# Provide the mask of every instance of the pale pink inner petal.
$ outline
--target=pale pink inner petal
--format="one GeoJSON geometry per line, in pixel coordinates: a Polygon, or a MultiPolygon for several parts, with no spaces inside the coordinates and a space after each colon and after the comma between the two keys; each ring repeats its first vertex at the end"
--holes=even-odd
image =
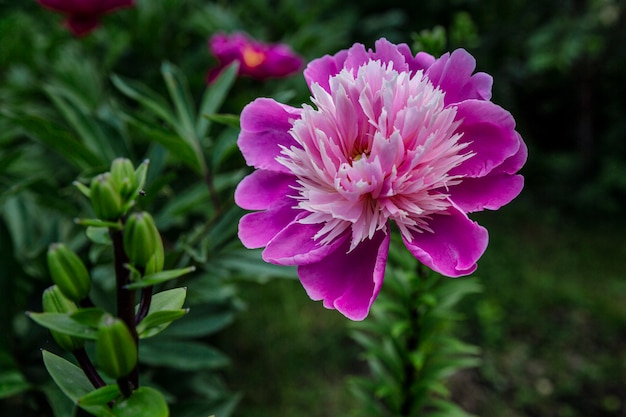
{"type": "MultiPolygon", "coordinates": [[[[431,215],[445,210],[449,205],[445,190],[459,182],[463,177],[449,174],[451,170],[473,156],[457,131],[456,108],[444,106],[445,93],[434,87],[421,71],[414,74],[396,71],[394,63],[369,60],[355,71],[343,70],[329,81],[330,93],[317,84],[312,85],[313,101],[317,108],[304,106],[299,119],[295,121],[291,133],[297,145],[282,147],[282,153],[276,160],[298,178],[296,205],[309,214],[299,221],[304,224],[323,224],[313,238],[322,244],[328,244],[347,229],[351,230],[351,250],[380,231],[386,231],[389,219],[396,222],[406,239],[411,239],[412,232],[430,230],[428,222],[431,215]]],[[[354,65],[367,57],[364,48],[351,48],[347,61],[354,61],[354,65]]],[[[397,60],[402,59],[402,54],[386,51],[397,60]]],[[[380,44],[378,49],[386,50],[385,45],[380,44]]]]}

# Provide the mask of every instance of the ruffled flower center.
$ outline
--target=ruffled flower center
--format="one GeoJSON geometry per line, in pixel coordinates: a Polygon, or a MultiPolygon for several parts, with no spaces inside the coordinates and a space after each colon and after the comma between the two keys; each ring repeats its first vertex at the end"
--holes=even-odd
{"type": "Polygon", "coordinates": [[[311,86],[315,108],[304,104],[300,119],[294,121],[290,134],[300,146],[284,147],[277,161],[289,169],[297,178],[297,207],[307,213],[298,220],[305,224],[324,224],[314,238],[327,245],[349,228],[352,234],[351,249],[380,230],[387,231],[388,220],[394,221],[405,238],[411,242],[413,232],[431,231],[427,223],[434,213],[444,214],[451,204],[446,193],[447,188],[460,183],[462,176],[448,174],[452,169],[474,155],[464,150],[468,144],[458,142],[462,134],[455,132],[461,121],[456,120],[456,107],[444,107],[444,92],[434,87],[428,78],[420,71],[414,74],[396,71],[391,63],[372,60],[354,70],[345,69],[330,79],[328,92],[316,83],[311,86]]]}

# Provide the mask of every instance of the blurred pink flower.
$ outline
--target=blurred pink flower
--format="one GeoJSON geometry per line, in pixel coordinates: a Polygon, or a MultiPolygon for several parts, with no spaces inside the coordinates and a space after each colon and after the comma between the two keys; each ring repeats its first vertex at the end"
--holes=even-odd
{"type": "Polygon", "coordinates": [[[66,15],[65,25],[70,29],[75,36],[82,36],[87,34],[96,28],[99,24],[101,16],[114,10],[119,8],[132,6],[135,0],[38,0],[39,3],[45,7],[66,15]]]}
{"type": "Polygon", "coordinates": [[[519,194],[523,186],[523,177],[516,174],[526,161],[527,150],[510,113],[490,101],[492,78],[484,73],[474,73],[475,60],[467,51],[460,49],[436,59],[425,53],[412,54],[406,44],[395,45],[381,38],[372,52],[359,43],[336,54],[312,61],[304,71],[314,105],[295,108],[262,97],[246,106],[241,115],[241,131],[238,144],[248,164],[257,169],[239,183],[234,199],[241,208],[258,211],[244,216],[239,223],[239,238],[248,249],[264,247],[263,260],[280,265],[297,265],[301,282],[310,297],[354,320],[365,319],[382,285],[390,241],[390,222],[395,223],[408,250],[423,264],[446,276],[457,277],[472,273],[488,242],[488,231],[467,217],[467,213],[498,208],[508,203],[519,194]]]}
{"type": "Polygon", "coordinates": [[[212,82],[226,66],[235,61],[239,62],[239,75],[246,76],[260,80],[284,77],[297,72],[303,66],[303,60],[291,50],[290,46],[283,44],[265,44],[254,40],[241,33],[236,33],[231,35],[221,34],[213,35],[209,41],[209,49],[219,62],[219,66],[211,70],[207,77],[207,82],[212,82]]]}

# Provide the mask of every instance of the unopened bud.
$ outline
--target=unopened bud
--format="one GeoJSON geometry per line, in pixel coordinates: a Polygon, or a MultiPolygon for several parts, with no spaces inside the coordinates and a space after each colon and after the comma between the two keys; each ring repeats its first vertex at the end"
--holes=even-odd
{"type": "Polygon", "coordinates": [[[127,220],[124,231],[124,248],[127,255],[130,260],[136,267],[149,269],[153,272],[159,272],[163,267],[163,245],[160,235],[152,217],[148,212],[139,212],[131,215],[127,220]]]}
{"type": "MultiPolygon", "coordinates": [[[[42,300],[43,311],[47,313],[73,313],[78,309],[75,303],[66,298],[58,286],[54,285],[43,291],[42,300]]],[[[54,339],[61,348],[67,351],[72,352],[84,347],[84,340],[61,333],[56,331],[50,330],[54,339]]]]}
{"type": "Polygon", "coordinates": [[[53,243],[49,248],[47,255],[47,260],[48,266],[52,280],[56,284],[66,297],[75,302],[79,302],[88,296],[91,286],[91,281],[87,269],[81,259],[63,243],[53,243]]]}
{"type": "Polygon", "coordinates": [[[97,362],[101,370],[111,378],[118,379],[129,374],[137,364],[137,346],[127,326],[122,320],[106,315],[103,318],[98,330],[96,342],[96,354],[97,362]]]}
{"type": "Polygon", "coordinates": [[[90,194],[92,206],[96,215],[99,219],[111,221],[116,220],[123,214],[123,209],[122,198],[116,183],[109,172],[99,175],[93,178],[91,183],[90,194]]]}
{"type": "Polygon", "coordinates": [[[123,200],[126,200],[133,195],[137,188],[137,184],[134,166],[130,160],[125,158],[117,158],[112,163],[110,172],[111,176],[117,187],[123,200]]]}

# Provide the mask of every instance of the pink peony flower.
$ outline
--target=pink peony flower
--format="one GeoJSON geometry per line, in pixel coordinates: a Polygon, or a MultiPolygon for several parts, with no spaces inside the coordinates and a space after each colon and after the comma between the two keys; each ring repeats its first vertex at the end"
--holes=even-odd
{"type": "Polygon", "coordinates": [[[119,8],[132,6],[135,0],[38,0],[39,3],[45,7],[62,13],[66,15],[65,25],[70,29],[75,36],[82,36],[87,34],[96,28],[99,24],[102,15],[119,8]]]}
{"type": "Polygon", "coordinates": [[[395,45],[381,38],[372,52],[359,43],[341,52],[312,61],[303,72],[315,104],[294,108],[263,97],[245,106],[241,116],[241,131],[238,144],[248,164],[257,169],[239,184],[235,194],[235,201],[241,208],[258,211],[244,215],[239,224],[239,238],[248,249],[264,247],[263,260],[280,265],[297,265],[300,281],[310,297],[354,320],[365,318],[382,285],[390,241],[390,222],[395,223],[407,248],[419,261],[443,275],[457,277],[472,273],[488,242],[488,231],[467,217],[467,213],[498,208],[508,203],[519,194],[523,186],[523,177],[516,174],[526,161],[527,149],[516,129],[514,119],[508,112],[490,101],[492,78],[483,72],[474,74],[475,60],[467,51],[460,49],[436,59],[425,53],[412,54],[406,44],[395,45]]]}
{"type": "Polygon", "coordinates": [[[303,60],[291,50],[289,46],[284,44],[265,44],[254,40],[241,33],[237,33],[230,36],[225,34],[216,34],[209,41],[209,48],[219,62],[219,66],[211,70],[206,78],[209,83],[213,81],[225,67],[235,61],[240,62],[239,75],[246,76],[260,80],[271,78],[289,76],[302,68],[303,60]]]}

